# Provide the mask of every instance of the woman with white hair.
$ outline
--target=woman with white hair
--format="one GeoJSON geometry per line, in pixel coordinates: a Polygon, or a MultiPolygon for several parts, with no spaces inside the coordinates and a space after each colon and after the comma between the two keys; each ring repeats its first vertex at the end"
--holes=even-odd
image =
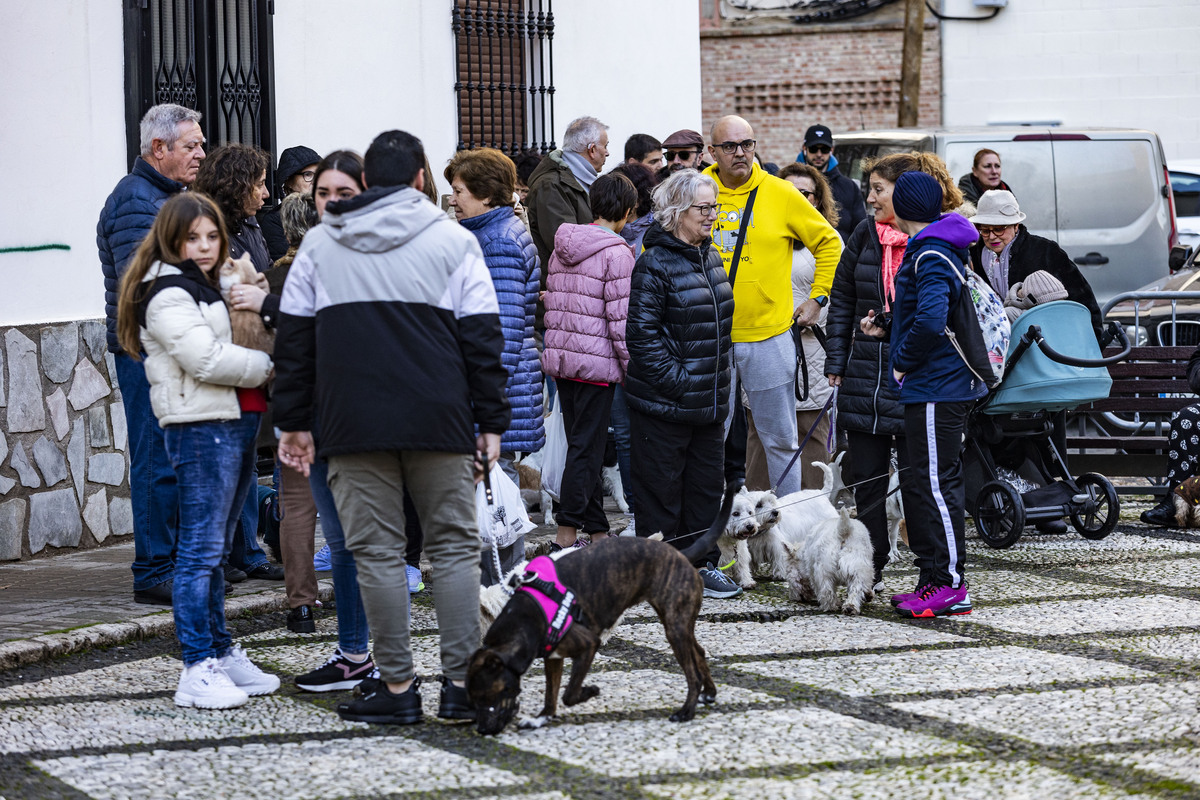
{"type": "MultiPolygon", "coordinates": [[[[630,411],[632,472],[637,513],[637,533],[646,536],[660,532],[677,547],[684,547],[710,526],[719,512],[724,486],[724,424],[729,408],[733,291],[710,236],[718,211],[716,182],[710,177],[690,169],[676,172],[654,191],[654,222],[644,235],[644,250],[633,271],[626,334],[630,360],[625,388],[630,411]]],[[[742,589],[715,567],[713,562],[700,565],[707,597],[733,597],[742,589]]]]}

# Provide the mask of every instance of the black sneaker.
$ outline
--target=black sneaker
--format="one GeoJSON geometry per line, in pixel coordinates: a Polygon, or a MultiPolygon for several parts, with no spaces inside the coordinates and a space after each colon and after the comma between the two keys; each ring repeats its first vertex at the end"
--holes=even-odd
{"type": "Polygon", "coordinates": [[[1156,506],[1141,513],[1140,520],[1146,524],[1157,527],[1177,527],[1174,505],[1170,495],[1156,506]]]}
{"type": "Polygon", "coordinates": [[[336,711],[342,719],[379,724],[391,724],[395,725],[414,724],[422,721],[423,712],[419,690],[420,678],[416,677],[408,690],[400,694],[391,693],[383,681],[378,682],[372,691],[354,700],[338,704],[336,711]]]}
{"type": "Polygon", "coordinates": [[[380,681],[381,677],[378,669],[374,668],[370,672],[353,690],[353,694],[357,697],[362,697],[373,692],[380,681]]]}
{"type": "Polygon", "coordinates": [[[370,653],[364,662],[355,662],[345,657],[339,649],[335,649],[334,655],[322,666],[308,673],[295,677],[294,682],[299,689],[311,692],[326,692],[352,689],[362,684],[363,681],[376,671],[370,653]]]}
{"type": "Polygon", "coordinates": [[[265,562],[246,571],[247,577],[254,579],[278,581],[284,579],[284,568],[280,565],[265,562]]]}
{"type": "Polygon", "coordinates": [[[311,606],[303,605],[291,610],[287,618],[287,627],[289,631],[297,633],[315,633],[315,620],[311,606]]]}
{"type": "Polygon", "coordinates": [[[247,572],[235,567],[228,563],[223,565],[225,579],[227,583],[239,583],[246,580],[248,576],[247,572]]]}
{"type": "Polygon", "coordinates": [[[233,593],[234,589],[233,585],[229,582],[225,580],[224,587],[224,594],[229,595],[233,593]]]}
{"type": "Polygon", "coordinates": [[[705,568],[700,568],[699,573],[704,583],[704,597],[727,599],[741,595],[744,589],[709,562],[705,568]]]}
{"type": "Polygon", "coordinates": [[[172,606],[173,579],[168,580],[147,589],[134,591],[134,599],[135,603],[168,606],[172,606]]]}
{"type": "Polygon", "coordinates": [[[466,688],[456,686],[443,675],[441,679],[440,702],[437,716],[442,719],[475,721],[476,713],[466,688]]]}

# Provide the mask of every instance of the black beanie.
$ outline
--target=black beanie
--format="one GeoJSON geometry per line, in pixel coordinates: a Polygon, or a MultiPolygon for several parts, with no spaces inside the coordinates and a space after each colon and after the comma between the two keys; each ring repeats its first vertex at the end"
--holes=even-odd
{"type": "Polygon", "coordinates": [[[892,195],[892,204],[896,217],[913,222],[933,222],[940,218],[943,199],[943,191],[938,181],[927,173],[919,171],[909,171],[900,175],[895,183],[892,195]]]}

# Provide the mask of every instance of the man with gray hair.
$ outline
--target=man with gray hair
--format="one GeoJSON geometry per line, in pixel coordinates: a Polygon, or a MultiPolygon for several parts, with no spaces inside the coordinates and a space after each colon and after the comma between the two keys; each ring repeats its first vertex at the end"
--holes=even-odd
{"type": "Polygon", "coordinates": [[[143,363],[120,350],[116,335],[117,298],[121,277],[131,257],[150,230],[159,209],[169,197],[182,191],[194,181],[205,152],[199,112],[174,104],[152,106],[140,123],[140,153],[130,173],[120,180],[105,202],[97,227],[97,244],[104,277],[108,349],[115,354],[116,370],[128,427],[130,467],[130,485],[134,527],[135,557],[132,565],[135,602],[171,606],[178,504],[175,472],[167,457],[162,431],[151,408],[143,363]]]}
{"type": "Polygon", "coordinates": [[[551,152],[543,159],[530,177],[527,207],[532,236],[542,263],[542,290],[545,290],[546,268],[554,248],[554,236],[562,223],[589,224],[594,221],[589,204],[590,188],[609,155],[607,126],[594,117],[586,116],[571,121],[566,130],[562,148],[551,152]]]}

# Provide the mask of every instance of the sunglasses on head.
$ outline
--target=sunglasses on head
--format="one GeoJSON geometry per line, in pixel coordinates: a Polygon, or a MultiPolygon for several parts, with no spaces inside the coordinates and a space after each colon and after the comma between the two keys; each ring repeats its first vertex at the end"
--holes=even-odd
{"type": "Polygon", "coordinates": [[[687,149],[685,150],[669,150],[665,152],[665,158],[668,163],[675,161],[676,159],[685,160],[689,160],[700,151],[692,149],[687,149]]]}
{"type": "Polygon", "coordinates": [[[832,148],[829,145],[817,144],[815,145],[806,146],[806,151],[814,153],[830,153],[832,148]]]}

